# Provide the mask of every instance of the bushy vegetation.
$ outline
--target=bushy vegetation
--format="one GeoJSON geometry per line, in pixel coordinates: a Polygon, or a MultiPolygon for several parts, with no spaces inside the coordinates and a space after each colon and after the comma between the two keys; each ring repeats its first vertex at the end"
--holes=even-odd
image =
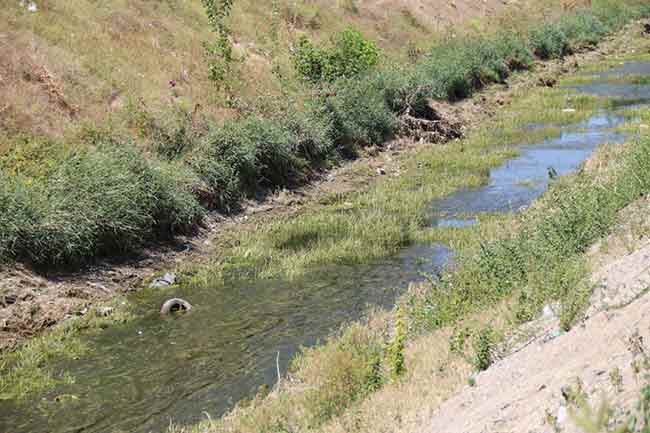
{"type": "Polygon", "coordinates": [[[56,143],[20,143],[0,161],[3,173],[0,197],[0,229],[0,258],[18,257],[39,265],[60,264],[75,264],[100,254],[132,252],[146,241],[164,238],[193,227],[203,212],[191,190],[196,181],[195,176],[184,167],[152,162],[129,144],[99,143],[95,149],[61,149],[56,143]]]}
{"type": "Polygon", "coordinates": [[[232,206],[246,193],[252,194],[262,186],[285,186],[297,177],[307,163],[297,154],[298,146],[298,138],[296,134],[276,122],[250,117],[238,122],[229,123],[222,128],[213,131],[188,159],[190,166],[207,182],[208,186],[216,195],[216,205],[222,208],[232,206]]]}
{"type": "Polygon", "coordinates": [[[521,38],[512,33],[501,33],[488,37],[476,35],[471,35],[461,39],[455,38],[433,48],[418,67],[418,75],[421,81],[428,89],[428,97],[452,101],[462,99],[471,96],[473,92],[491,83],[501,82],[516,70],[529,68],[532,64],[533,58],[521,38]]]}
{"type": "Polygon", "coordinates": [[[558,59],[568,54],[570,50],[569,39],[558,23],[549,23],[541,26],[533,30],[530,37],[531,45],[536,55],[542,59],[558,59]]]}
{"type": "MultiPolygon", "coordinates": [[[[594,43],[632,18],[649,11],[617,4],[598,4],[592,8],[533,29],[528,37],[519,32],[505,29],[493,34],[465,34],[435,44],[415,67],[377,66],[380,54],[374,44],[352,28],[340,33],[330,48],[318,48],[306,40],[302,41],[296,55],[297,73],[318,84],[315,89],[308,84],[277,111],[247,114],[229,121],[222,127],[211,126],[197,133],[188,114],[179,112],[168,122],[155,124],[146,119],[139,127],[151,137],[158,157],[171,162],[161,162],[138,151],[129,143],[91,145],[92,150],[75,150],[56,157],[37,160],[46,165],[54,161],[55,168],[37,176],[17,173],[11,155],[5,158],[2,167],[0,242],[0,255],[3,259],[24,258],[39,263],[81,262],[99,255],[132,251],[145,241],[187,229],[197,222],[203,212],[198,202],[209,208],[233,210],[242,198],[266,190],[298,184],[314,170],[356,153],[359,147],[381,145],[396,134],[399,116],[407,111],[419,115],[429,99],[460,100],[488,84],[503,81],[514,71],[531,67],[534,57],[555,58],[565,55],[575,47],[594,43]]],[[[218,35],[228,30],[224,16],[209,17],[218,35]]],[[[219,2],[205,2],[209,10],[219,2]]]]}
{"type": "Polygon", "coordinates": [[[323,81],[330,82],[343,78],[351,78],[367,71],[377,65],[380,57],[380,50],[373,42],[365,39],[360,32],[352,28],[348,28],[334,37],[330,48],[317,48],[305,35],[299,40],[294,57],[294,62],[297,72],[305,79],[314,83],[318,83],[323,81]]]}

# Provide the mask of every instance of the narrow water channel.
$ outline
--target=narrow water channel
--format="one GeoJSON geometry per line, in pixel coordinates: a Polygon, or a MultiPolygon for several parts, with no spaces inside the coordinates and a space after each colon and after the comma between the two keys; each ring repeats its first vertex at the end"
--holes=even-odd
{"type": "MultiPolygon", "coordinates": [[[[165,431],[171,420],[183,424],[196,423],[207,415],[218,417],[241,399],[253,395],[261,384],[273,385],[276,379],[276,358],[279,353],[280,367],[285,370],[291,357],[303,346],[314,345],[342,324],[359,318],[369,306],[391,307],[409,282],[442,269],[454,253],[443,247],[418,245],[407,249],[395,257],[363,266],[341,266],[319,269],[298,280],[234,281],[219,287],[185,288],[172,293],[189,299],[196,307],[191,313],[179,318],[161,319],[156,310],[169,293],[155,292],[133,298],[141,316],[129,324],[112,328],[91,339],[92,355],[57,365],[57,370],[69,372],[76,380],[75,384],[62,386],[23,404],[0,402],[0,431],[16,433],[104,432],[113,431],[136,432],[165,431]],[[63,403],[55,400],[62,395],[68,396],[63,403]]],[[[489,183],[481,188],[463,190],[431,204],[432,225],[461,227],[477,223],[476,215],[485,212],[511,212],[526,207],[547,189],[550,177],[574,172],[600,144],[621,142],[625,137],[610,130],[625,121],[615,111],[600,113],[587,121],[564,129],[559,138],[523,147],[519,156],[492,170],[489,183]]],[[[601,84],[595,83],[578,90],[605,96],[623,96],[633,103],[650,99],[650,85],[623,92],[604,77],[601,84]]],[[[626,67],[650,73],[650,64],[621,67],[623,75],[626,67]]]]}

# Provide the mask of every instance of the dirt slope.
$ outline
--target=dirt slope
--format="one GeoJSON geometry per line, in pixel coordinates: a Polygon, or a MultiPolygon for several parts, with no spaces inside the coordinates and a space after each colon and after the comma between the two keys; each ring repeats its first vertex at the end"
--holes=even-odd
{"type": "MultiPolygon", "coordinates": [[[[630,244],[630,230],[623,230],[593,249],[591,253],[595,267],[592,280],[598,287],[592,298],[592,304],[583,323],[564,335],[559,330],[559,321],[549,307],[544,317],[522,330],[522,336],[533,335],[517,345],[521,348],[477,376],[475,387],[467,387],[439,407],[430,421],[426,422],[417,432],[443,433],[534,432],[584,432],[577,422],[584,413],[576,409],[571,397],[582,393],[594,408],[599,407],[604,398],[614,410],[611,423],[628,420],[622,410],[635,408],[644,379],[650,349],[643,343],[650,341],[650,295],[646,292],[650,284],[650,244],[646,238],[636,238],[634,245],[630,244]]],[[[631,218],[626,225],[647,215],[649,208],[647,199],[630,206],[636,217],[631,218]]]]}

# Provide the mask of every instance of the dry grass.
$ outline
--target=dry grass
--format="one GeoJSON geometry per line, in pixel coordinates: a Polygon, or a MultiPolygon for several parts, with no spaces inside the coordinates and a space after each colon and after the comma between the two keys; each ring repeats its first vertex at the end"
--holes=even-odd
{"type": "Polygon", "coordinates": [[[468,339],[464,353],[460,354],[451,350],[450,342],[455,334],[461,329],[481,329],[489,325],[500,335],[506,335],[513,329],[512,310],[509,302],[505,302],[488,312],[484,312],[474,315],[459,323],[453,328],[445,328],[415,339],[407,346],[406,355],[407,375],[401,380],[387,385],[357,406],[346,412],[344,416],[337,418],[323,427],[320,431],[324,433],[372,433],[411,432],[422,426],[424,420],[428,420],[441,404],[465,386],[470,386],[469,381],[475,371],[472,361],[476,354],[468,339]]]}
{"type": "MultiPolygon", "coordinates": [[[[178,105],[190,110],[197,106],[212,117],[222,119],[232,115],[227,103],[208,78],[202,45],[213,38],[200,0],[150,2],[144,1],[111,0],[100,5],[90,0],[45,0],[37,3],[38,12],[29,12],[16,1],[5,6],[0,12],[0,57],[4,60],[0,68],[0,131],[54,137],[71,136],[84,122],[120,124],[113,114],[122,111],[130,98],[140,100],[154,112],[178,105]],[[26,68],[47,70],[65,98],[53,98],[49,90],[23,73],[26,68]],[[178,83],[172,90],[169,85],[170,79],[178,83]],[[73,117],[65,105],[75,108],[73,117]]],[[[351,0],[335,3],[325,0],[277,0],[273,2],[237,0],[232,14],[233,40],[236,54],[241,61],[236,68],[234,94],[243,99],[281,91],[283,84],[273,72],[274,67],[284,78],[293,76],[290,49],[303,33],[317,41],[326,41],[333,34],[349,26],[355,26],[367,37],[377,42],[390,60],[407,61],[409,55],[450,31],[457,32],[460,22],[479,29],[503,21],[526,28],[530,19],[530,10],[520,4],[504,9],[502,2],[495,0],[459,0],[455,2],[436,0],[377,0],[362,2],[351,0]]],[[[533,3],[542,15],[580,6],[574,0],[546,0],[533,3]]]]}
{"type": "Polygon", "coordinates": [[[155,106],[167,105],[172,98],[189,105],[202,102],[207,107],[211,97],[202,56],[201,42],[209,37],[209,31],[199,2],[162,3],[114,1],[100,6],[89,0],[39,2],[39,12],[29,13],[16,2],[0,10],[0,21],[5,30],[0,37],[0,55],[8,61],[5,66],[8,83],[0,88],[2,99],[11,105],[14,115],[9,120],[15,130],[31,133],[60,136],[78,120],[100,121],[122,106],[126,97],[134,95],[155,106]],[[50,91],[40,83],[32,81],[29,69],[49,71],[51,81],[56,82],[68,105],[80,108],[75,119],[65,110],[52,109],[60,106],[60,100],[52,100],[50,91]],[[168,82],[173,79],[180,83],[175,96],[171,94],[168,82]]]}
{"type": "MultiPolygon", "coordinates": [[[[208,78],[203,53],[203,42],[212,38],[200,0],[158,2],[114,0],[100,4],[90,0],[48,0],[37,2],[38,12],[28,12],[17,0],[0,9],[0,99],[0,129],[9,134],[22,133],[59,137],[66,135],[84,121],[104,122],[123,109],[129,98],[139,99],[154,111],[173,105],[180,105],[192,111],[197,104],[212,117],[221,118],[229,116],[223,99],[208,78]],[[30,69],[48,71],[51,80],[61,91],[61,98],[52,98],[51,88],[31,79],[30,69]],[[169,80],[176,80],[177,86],[171,90],[169,80]],[[66,106],[75,107],[74,117],[66,106]]],[[[243,98],[280,91],[281,84],[272,72],[272,67],[277,65],[284,76],[292,75],[289,48],[301,33],[318,40],[327,40],[333,33],[351,25],[357,27],[368,37],[378,42],[390,58],[406,58],[408,43],[423,45],[430,42],[441,23],[455,22],[494,12],[499,2],[471,0],[459,2],[456,8],[438,0],[375,0],[351,9],[342,4],[333,8],[330,1],[279,0],[275,3],[240,0],[235,3],[232,26],[235,50],[242,62],[237,68],[236,95],[243,98]]]]}

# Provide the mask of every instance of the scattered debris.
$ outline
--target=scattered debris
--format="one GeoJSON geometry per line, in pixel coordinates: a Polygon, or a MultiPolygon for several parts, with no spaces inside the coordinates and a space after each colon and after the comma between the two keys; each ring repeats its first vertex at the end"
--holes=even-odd
{"type": "Polygon", "coordinates": [[[561,405],[558,409],[558,411],[556,417],[556,421],[557,425],[561,427],[561,426],[565,424],[568,418],[568,414],[567,409],[565,405],[561,405]]]}
{"type": "Polygon", "coordinates": [[[554,87],[557,83],[557,79],[555,76],[549,75],[543,75],[545,76],[540,76],[538,79],[538,85],[542,87],[554,87]]]}
{"type": "Polygon", "coordinates": [[[172,285],[176,282],[176,278],[175,274],[171,273],[166,273],[163,277],[155,279],[151,284],[149,287],[152,288],[158,288],[172,285]]]}
{"type": "Polygon", "coordinates": [[[458,113],[455,113],[448,105],[443,103],[430,101],[425,107],[417,111],[410,107],[399,119],[399,133],[404,136],[417,140],[433,143],[445,142],[454,139],[463,137],[463,121],[459,119],[458,113]]]}
{"type": "Polygon", "coordinates": [[[1,297],[0,298],[0,306],[5,307],[12,305],[16,303],[18,299],[17,295],[13,294],[8,294],[1,297]]]}
{"type": "Polygon", "coordinates": [[[58,79],[43,65],[37,64],[32,62],[28,62],[27,67],[23,74],[23,79],[40,83],[50,99],[54,103],[68,115],[73,118],[79,113],[79,107],[68,102],[65,95],[62,82],[58,79]]]}
{"type": "Polygon", "coordinates": [[[162,315],[166,315],[179,312],[183,312],[188,311],[192,309],[192,305],[188,302],[182,299],[178,298],[174,298],[166,301],[162,306],[160,312],[162,315]]]}
{"type": "Polygon", "coordinates": [[[113,314],[114,310],[114,308],[112,307],[100,307],[96,309],[97,316],[102,317],[107,317],[113,314]]]}
{"type": "Polygon", "coordinates": [[[555,313],[553,309],[550,305],[546,305],[543,310],[543,317],[549,319],[547,318],[551,318],[555,316],[555,313]]]}
{"type": "Polygon", "coordinates": [[[60,403],[65,403],[67,402],[79,400],[79,398],[77,395],[69,394],[62,394],[55,397],[54,396],[54,401],[60,403]]]}
{"type": "Polygon", "coordinates": [[[377,168],[376,172],[377,172],[378,175],[386,175],[386,172],[384,168],[377,168]]]}

